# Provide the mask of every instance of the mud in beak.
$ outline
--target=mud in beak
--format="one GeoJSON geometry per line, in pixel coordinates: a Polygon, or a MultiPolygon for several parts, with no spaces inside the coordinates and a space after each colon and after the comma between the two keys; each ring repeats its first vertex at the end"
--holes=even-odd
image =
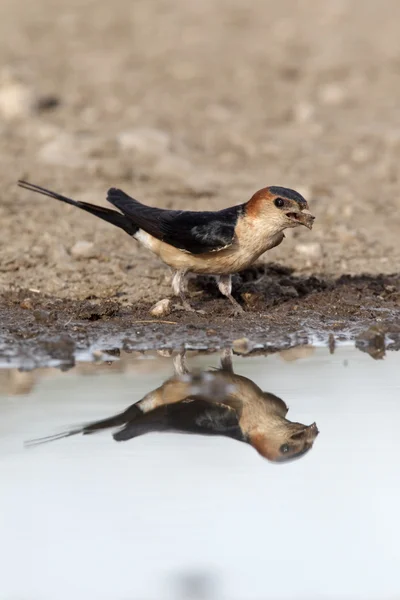
{"type": "Polygon", "coordinates": [[[305,210],[304,211],[294,212],[290,212],[286,213],[287,217],[291,220],[298,224],[304,225],[305,226],[309,229],[311,230],[314,222],[315,218],[311,213],[305,210]]]}
{"type": "Polygon", "coordinates": [[[315,422],[314,423],[306,428],[307,436],[308,441],[314,441],[317,436],[318,436],[319,432],[319,431],[315,422]]]}

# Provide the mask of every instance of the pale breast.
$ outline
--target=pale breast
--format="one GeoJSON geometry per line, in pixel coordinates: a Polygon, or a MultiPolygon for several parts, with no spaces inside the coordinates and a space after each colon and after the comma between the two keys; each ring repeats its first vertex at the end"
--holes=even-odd
{"type": "Polygon", "coordinates": [[[248,267],[266,251],[280,244],[284,237],[283,232],[275,232],[263,231],[254,226],[239,223],[236,229],[237,235],[232,245],[222,250],[196,255],[180,250],[155,238],[142,230],[138,231],[134,237],[158,256],[164,263],[177,270],[190,271],[194,273],[215,275],[235,273],[248,267]]]}
{"type": "Polygon", "coordinates": [[[240,424],[242,428],[246,432],[256,428],[266,421],[265,419],[267,412],[262,390],[252,381],[242,376],[234,374],[232,377],[232,382],[236,387],[236,389],[232,396],[237,398],[241,405],[240,416],[240,424]]]}

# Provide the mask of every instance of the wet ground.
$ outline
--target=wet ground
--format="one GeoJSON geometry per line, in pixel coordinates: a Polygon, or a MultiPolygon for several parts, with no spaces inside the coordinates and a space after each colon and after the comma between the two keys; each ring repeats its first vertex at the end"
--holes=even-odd
{"type": "Polygon", "coordinates": [[[237,350],[246,353],[251,351],[281,349],[318,340],[332,345],[337,341],[354,339],[361,348],[380,358],[387,349],[400,349],[400,276],[343,276],[337,279],[300,276],[293,274],[290,269],[273,265],[248,270],[234,278],[234,294],[247,310],[242,316],[232,316],[229,301],[219,296],[214,281],[200,278],[192,283],[193,304],[207,314],[192,314],[176,309],[165,318],[155,319],[149,315],[150,303],[137,306],[121,304],[120,298],[106,301],[97,298],[79,301],[47,297],[33,290],[22,290],[5,294],[0,308],[0,363],[28,368],[45,365],[56,360],[66,368],[73,366],[76,352],[91,352],[97,350],[126,351],[139,351],[151,349],[178,349],[184,346],[195,349],[217,349],[236,342],[237,350]]]}
{"type": "Polygon", "coordinates": [[[246,336],[252,344],[281,347],[318,337],[357,337],[373,326],[386,336],[385,344],[397,347],[400,323],[399,238],[400,74],[399,3],[395,0],[353,2],[260,0],[247,4],[240,0],[166,3],[162,0],[118,0],[111,5],[107,0],[38,0],[28,5],[22,0],[3,0],[0,9],[0,224],[0,361],[33,366],[62,358],[67,365],[74,350],[124,345],[127,349],[179,347],[186,342],[193,347],[216,347],[246,336]],[[213,211],[246,201],[256,190],[269,184],[294,188],[305,196],[316,219],[312,232],[302,228],[287,231],[285,242],[262,257],[258,266],[234,277],[234,294],[248,312],[241,318],[231,318],[229,305],[219,296],[214,282],[201,278],[191,283],[192,302],[208,314],[192,316],[175,311],[154,323],[148,311],[157,300],[171,296],[169,269],[118,229],[76,209],[19,189],[15,182],[21,177],[83,201],[105,205],[106,189],[116,185],[146,204],[169,208],[213,211]]]}
{"type": "MultiPolygon", "coordinates": [[[[287,418],[307,425],[316,422],[320,432],[311,449],[297,460],[277,465],[260,456],[252,446],[226,437],[153,432],[119,444],[112,437],[115,428],[92,435],[71,437],[32,448],[23,447],[26,441],[119,413],[173,376],[172,359],[152,353],[138,357],[123,352],[110,363],[81,361],[66,373],[50,367],[25,372],[3,369],[0,390],[1,431],[0,560],[2,567],[0,594],[1,598],[84,599],[230,598],[236,600],[308,598],[316,600],[329,594],[332,598],[396,599],[400,592],[398,576],[398,548],[400,487],[398,482],[399,352],[390,352],[379,362],[349,344],[338,345],[332,355],[328,347],[299,347],[262,357],[233,357],[233,371],[288,404],[287,418]]],[[[219,366],[220,354],[187,354],[189,372],[219,366]]]]}

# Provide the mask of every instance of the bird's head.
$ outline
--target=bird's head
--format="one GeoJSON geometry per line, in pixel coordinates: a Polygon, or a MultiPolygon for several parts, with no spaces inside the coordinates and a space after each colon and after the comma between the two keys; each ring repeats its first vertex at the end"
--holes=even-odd
{"type": "Polygon", "coordinates": [[[261,455],[274,462],[285,462],[302,456],[310,450],[319,432],[316,423],[306,426],[300,423],[291,422],[286,419],[275,423],[268,431],[260,431],[251,436],[251,443],[261,455]]]}
{"type": "Polygon", "coordinates": [[[286,188],[275,186],[271,186],[257,191],[249,201],[246,206],[246,214],[251,218],[264,220],[277,231],[281,231],[287,228],[291,228],[303,225],[310,229],[312,228],[315,217],[309,212],[307,201],[296,191],[286,188]]]}

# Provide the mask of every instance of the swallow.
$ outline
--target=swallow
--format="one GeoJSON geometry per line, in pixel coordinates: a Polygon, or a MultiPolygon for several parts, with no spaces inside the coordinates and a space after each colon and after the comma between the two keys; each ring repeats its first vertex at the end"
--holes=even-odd
{"type": "Polygon", "coordinates": [[[117,441],[125,441],[150,432],[172,431],[205,435],[221,435],[249,444],[255,448],[260,455],[274,462],[283,462],[303,456],[311,449],[319,432],[315,422],[309,426],[286,419],[288,408],[284,401],[274,394],[262,391],[252,380],[234,373],[232,363],[232,353],[228,350],[222,354],[220,369],[191,374],[185,365],[184,354],[178,355],[174,362],[175,374],[161,385],[121,413],[106,419],[51,436],[28,442],[27,445],[33,445],[78,434],[88,435],[105,429],[120,427],[112,436],[117,441]]]}
{"type": "Polygon", "coordinates": [[[235,314],[243,312],[243,308],[232,296],[231,275],[247,268],[265,252],[279,245],[284,239],[284,230],[302,225],[311,229],[315,218],[309,211],[307,201],[297,192],[288,188],[273,186],[264,188],[256,192],[248,202],[217,211],[191,211],[163,209],[144,205],[118,188],[108,189],[107,199],[118,211],[84,202],[74,200],[45,188],[20,180],[18,186],[80,208],[120,228],[151,251],[173,270],[172,286],[174,294],[180,297],[184,309],[194,311],[186,297],[186,281],[188,273],[216,275],[219,290],[232,304],[235,314]]]}

